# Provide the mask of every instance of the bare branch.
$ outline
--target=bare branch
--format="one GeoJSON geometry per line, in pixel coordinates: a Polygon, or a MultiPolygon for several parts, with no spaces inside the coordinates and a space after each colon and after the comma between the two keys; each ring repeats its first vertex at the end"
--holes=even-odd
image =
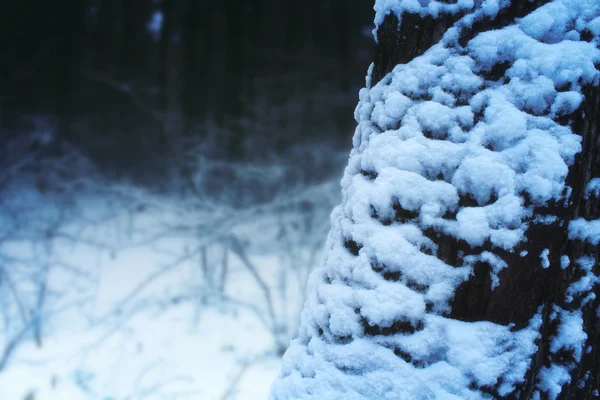
{"type": "Polygon", "coordinates": [[[147,113],[157,122],[164,122],[166,116],[162,113],[151,107],[147,103],[134,88],[131,83],[121,82],[102,72],[89,70],[79,70],[81,75],[89,79],[105,84],[115,90],[125,94],[131,98],[132,100],[140,110],[147,113]]]}

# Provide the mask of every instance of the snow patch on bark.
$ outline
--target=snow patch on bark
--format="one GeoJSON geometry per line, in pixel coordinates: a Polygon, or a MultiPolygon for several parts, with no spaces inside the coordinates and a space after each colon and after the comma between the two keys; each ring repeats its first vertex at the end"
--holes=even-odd
{"type": "Polygon", "coordinates": [[[583,218],[578,218],[578,219],[571,221],[568,228],[569,234],[569,239],[576,239],[589,242],[594,245],[600,244],[600,220],[595,220],[589,221],[583,218]]]}
{"type": "Polygon", "coordinates": [[[596,198],[600,197],[600,178],[594,178],[589,181],[589,182],[586,187],[585,194],[586,199],[592,198],[596,198]]]}

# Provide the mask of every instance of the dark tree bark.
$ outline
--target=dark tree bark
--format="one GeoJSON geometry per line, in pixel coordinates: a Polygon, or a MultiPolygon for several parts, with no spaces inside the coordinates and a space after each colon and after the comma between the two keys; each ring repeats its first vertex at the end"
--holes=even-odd
{"type": "MultiPolygon", "coordinates": [[[[451,317],[463,321],[489,321],[503,325],[514,324],[517,329],[526,326],[541,305],[545,310],[539,349],[528,375],[528,381],[519,398],[529,399],[535,384],[535,377],[542,366],[555,362],[558,356],[550,354],[549,346],[551,337],[556,334],[557,323],[550,316],[554,303],[565,309],[575,309],[580,303],[567,304],[563,296],[570,285],[582,277],[574,268],[561,269],[560,256],[566,256],[575,261],[583,256],[592,256],[595,260],[593,274],[600,277],[599,258],[599,247],[583,241],[569,239],[567,225],[578,217],[589,221],[600,218],[598,197],[585,195],[586,187],[592,178],[600,176],[600,132],[600,88],[597,84],[584,87],[584,101],[575,112],[560,119],[560,123],[570,127],[582,137],[582,151],[578,153],[566,179],[566,186],[572,188],[568,205],[564,201],[533,208],[536,215],[554,215],[559,218],[550,224],[531,223],[527,232],[528,240],[521,243],[515,251],[498,251],[508,266],[499,275],[501,285],[490,291],[490,278],[484,265],[476,265],[474,275],[459,287],[453,301],[451,317]],[[550,248],[550,268],[543,268],[539,263],[539,254],[546,248],[550,248]],[[527,251],[526,257],[519,254],[523,251],[527,251]]],[[[390,14],[378,31],[373,77],[374,84],[399,64],[404,64],[422,54],[441,39],[443,33],[457,20],[456,16],[444,15],[436,19],[412,14],[402,15],[402,25],[398,31],[398,16],[390,14]]],[[[596,299],[583,307],[585,330],[588,336],[585,347],[591,347],[571,374],[571,383],[562,389],[560,399],[587,399],[598,398],[591,393],[600,387],[600,318],[597,313],[600,306],[600,288],[596,284],[594,292],[596,299]],[[578,385],[587,373],[591,377],[582,388],[578,385]]],[[[514,2],[493,20],[479,23],[461,33],[462,46],[468,46],[469,40],[479,33],[508,26],[549,1],[540,0],[531,2],[514,2]]],[[[472,254],[493,249],[490,244],[474,249],[467,243],[431,230],[430,237],[438,246],[437,257],[449,264],[457,266],[459,254],[472,254]]],[[[498,74],[497,80],[504,78],[503,74],[498,74]]]]}

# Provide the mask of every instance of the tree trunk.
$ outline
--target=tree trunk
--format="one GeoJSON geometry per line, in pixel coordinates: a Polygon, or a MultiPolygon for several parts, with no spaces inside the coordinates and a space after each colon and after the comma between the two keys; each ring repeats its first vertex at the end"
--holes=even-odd
{"type": "Polygon", "coordinates": [[[587,399],[600,398],[600,270],[598,263],[600,235],[598,197],[600,193],[599,126],[600,91],[599,4],[591,1],[580,7],[565,1],[538,0],[493,6],[484,2],[471,8],[457,4],[421,2],[419,11],[412,2],[376,2],[377,44],[375,58],[355,114],[358,124],[350,160],[343,181],[343,204],[332,214],[332,228],[322,266],[312,275],[311,292],[303,314],[300,334],[284,357],[283,371],[271,390],[273,399],[309,398],[422,399],[440,398],[587,399]]]}

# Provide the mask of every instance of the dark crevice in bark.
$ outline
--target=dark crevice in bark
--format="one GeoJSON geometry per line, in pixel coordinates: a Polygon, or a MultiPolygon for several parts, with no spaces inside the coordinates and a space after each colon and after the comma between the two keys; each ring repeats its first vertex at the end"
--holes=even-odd
{"type": "Polygon", "coordinates": [[[382,274],[382,276],[385,280],[397,282],[401,280],[402,276],[402,275],[401,271],[384,271],[382,274]]]}
{"type": "Polygon", "coordinates": [[[357,256],[358,256],[359,252],[362,247],[362,246],[358,244],[358,243],[351,239],[346,239],[344,242],[344,246],[352,255],[357,256]]]}
{"type": "Polygon", "coordinates": [[[506,71],[513,65],[506,61],[502,61],[504,62],[499,62],[494,65],[488,70],[483,70],[479,72],[480,76],[487,81],[491,81],[495,82],[507,79],[505,76],[506,71]]]}
{"type": "Polygon", "coordinates": [[[356,376],[364,374],[365,371],[361,370],[363,369],[351,368],[344,366],[340,367],[339,366],[339,370],[343,372],[344,374],[349,375],[356,375],[356,376]]]}
{"type": "Polygon", "coordinates": [[[405,223],[412,222],[417,220],[419,216],[419,210],[410,210],[404,209],[397,198],[393,198],[392,208],[394,211],[394,221],[400,223],[405,223]]]}
{"type": "Polygon", "coordinates": [[[371,325],[365,317],[361,318],[361,322],[364,328],[364,334],[367,336],[389,336],[399,334],[413,334],[424,329],[424,324],[421,320],[414,322],[406,320],[402,320],[396,321],[389,326],[371,325]]]}
{"type": "Polygon", "coordinates": [[[394,354],[399,357],[403,359],[405,362],[410,363],[412,362],[412,356],[408,353],[402,350],[402,349],[397,348],[394,350],[394,354]]]}
{"type": "Polygon", "coordinates": [[[373,181],[374,180],[376,179],[378,175],[376,171],[366,170],[362,170],[361,168],[360,174],[369,180],[373,181]]]}

